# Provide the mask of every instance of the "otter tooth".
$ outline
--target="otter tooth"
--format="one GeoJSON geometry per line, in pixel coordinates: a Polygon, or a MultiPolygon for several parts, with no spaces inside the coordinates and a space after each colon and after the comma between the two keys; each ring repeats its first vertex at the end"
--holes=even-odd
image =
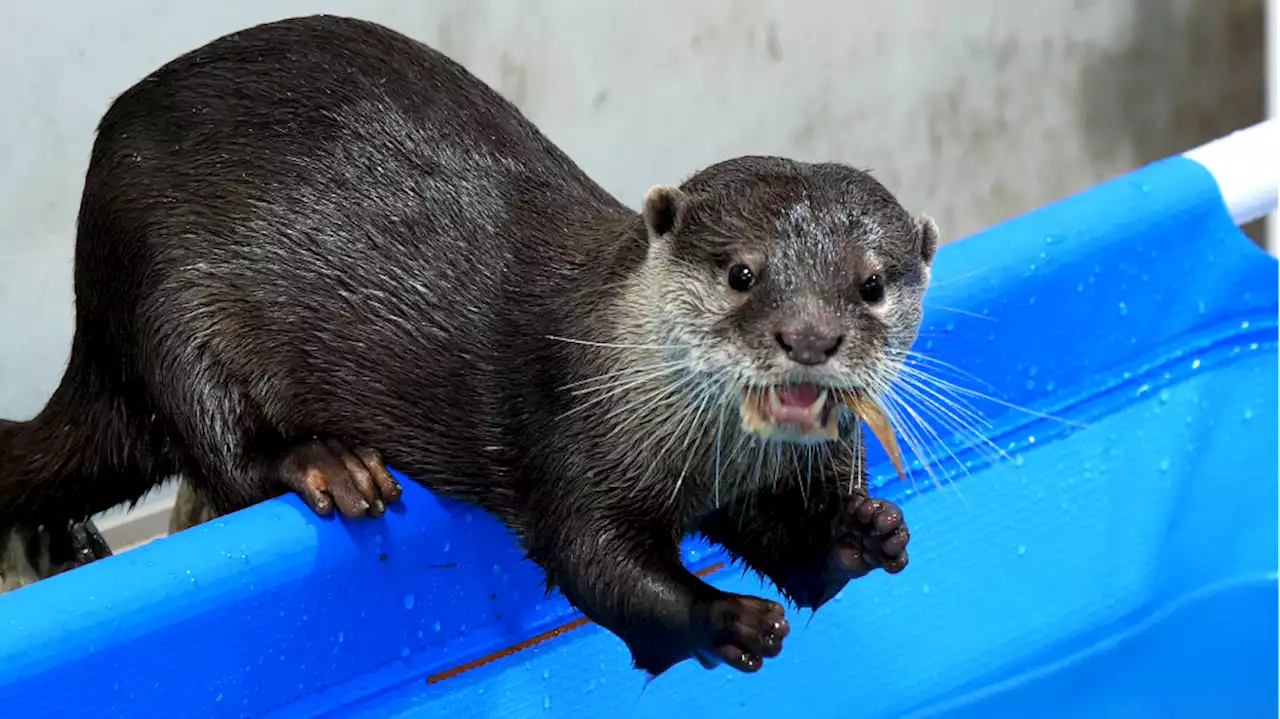
{"type": "Polygon", "coordinates": [[[781,402],[777,395],[776,388],[771,386],[766,389],[767,398],[769,409],[771,414],[774,414],[781,409],[781,402]]]}
{"type": "Polygon", "coordinates": [[[819,393],[816,399],[808,408],[809,413],[815,417],[819,416],[822,410],[826,405],[828,397],[828,390],[824,387],[819,393]]]}

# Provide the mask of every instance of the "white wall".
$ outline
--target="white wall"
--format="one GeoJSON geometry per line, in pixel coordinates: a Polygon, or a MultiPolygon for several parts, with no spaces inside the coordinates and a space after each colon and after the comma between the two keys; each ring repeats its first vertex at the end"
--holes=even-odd
{"type": "Polygon", "coordinates": [[[450,53],[513,100],[606,187],[634,206],[651,183],[676,181],[705,163],[748,152],[843,160],[871,169],[913,209],[934,214],[947,237],[954,237],[1259,119],[1262,113],[1261,0],[831,0],[783,1],[466,0],[426,2],[337,0],[195,3],[148,0],[4,0],[0,13],[0,417],[25,418],[37,412],[60,377],[72,330],[71,261],[75,213],[95,124],[113,97],[159,64],[214,37],[261,21],[316,12],[348,14],[383,22],[450,53]]]}

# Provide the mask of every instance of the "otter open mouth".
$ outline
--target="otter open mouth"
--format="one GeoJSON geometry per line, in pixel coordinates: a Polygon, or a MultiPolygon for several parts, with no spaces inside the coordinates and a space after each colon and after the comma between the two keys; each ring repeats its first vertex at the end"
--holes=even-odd
{"type": "Polygon", "coordinates": [[[867,426],[885,449],[900,479],[906,479],[901,454],[892,426],[880,404],[869,396],[862,393],[829,389],[806,383],[773,385],[765,388],[744,388],[741,393],[741,417],[744,428],[757,436],[803,442],[819,442],[839,438],[837,405],[844,404],[867,426]]]}
{"type": "Polygon", "coordinates": [[[762,388],[744,388],[742,392],[741,413],[744,427],[749,431],[763,437],[785,437],[800,440],[826,440],[838,437],[836,406],[839,402],[836,392],[813,384],[804,383],[779,385],[762,388]]]}

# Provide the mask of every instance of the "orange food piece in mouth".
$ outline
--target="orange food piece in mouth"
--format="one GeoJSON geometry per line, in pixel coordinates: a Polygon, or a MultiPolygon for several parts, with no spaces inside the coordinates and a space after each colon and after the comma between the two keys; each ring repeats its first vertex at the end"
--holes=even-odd
{"type": "Polygon", "coordinates": [[[873,399],[864,395],[851,393],[845,393],[842,398],[843,402],[869,427],[876,438],[885,449],[898,475],[899,479],[905,481],[905,475],[901,458],[901,452],[891,425],[881,406],[873,399]]]}

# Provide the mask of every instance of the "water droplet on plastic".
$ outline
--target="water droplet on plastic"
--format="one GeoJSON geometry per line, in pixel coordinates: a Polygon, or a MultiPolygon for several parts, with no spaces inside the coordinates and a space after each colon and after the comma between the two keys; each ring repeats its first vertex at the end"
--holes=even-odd
{"type": "Polygon", "coordinates": [[[931,591],[930,585],[928,584],[924,584],[922,588],[923,593],[928,595],[931,591]]]}
{"type": "Polygon", "coordinates": [[[1159,466],[1160,471],[1164,472],[1168,471],[1171,465],[1171,461],[1166,458],[1160,461],[1159,466]]]}
{"type": "Polygon", "coordinates": [[[450,551],[451,546],[451,542],[447,541],[446,542],[442,550],[446,553],[450,551]]]}
{"type": "Polygon", "coordinates": [[[1198,369],[1201,365],[1201,360],[1199,359],[1195,359],[1192,363],[1192,368],[1193,370],[1198,369]]]}
{"type": "Polygon", "coordinates": [[[221,702],[223,698],[223,694],[219,692],[215,698],[215,702],[221,702]]]}
{"type": "Polygon", "coordinates": [[[1054,381],[1048,381],[1045,386],[1046,391],[1053,391],[1056,389],[1056,385],[1054,381]]]}
{"type": "Polygon", "coordinates": [[[1204,301],[1199,301],[1197,307],[1198,314],[1202,315],[1206,314],[1207,310],[1206,306],[1204,301]]]}
{"type": "Polygon", "coordinates": [[[1035,380],[1027,379],[1024,385],[1027,390],[1034,390],[1036,385],[1035,380]]]}
{"type": "Polygon", "coordinates": [[[1250,322],[1246,320],[1241,322],[1240,327],[1242,329],[1248,329],[1250,326],[1250,322]]]}
{"type": "Polygon", "coordinates": [[[948,331],[954,330],[956,322],[952,319],[947,321],[945,328],[948,331]]]}
{"type": "Polygon", "coordinates": [[[1014,465],[1020,467],[1024,465],[1025,460],[1022,454],[1018,454],[1014,456],[1014,465]]]}
{"type": "Polygon", "coordinates": [[[548,670],[544,670],[542,677],[544,681],[549,680],[550,671],[548,670]]]}
{"type": "Polygon", "coordinates": [[[433,625],[433,631],[436,632],[440,632],[442,629],[441,623],[437,621],[433,625]]]}
{"type": "Polygon", "coordinates": [[[403,602],[404,607],[406,610],[410,610],[414,607],[415,603],[415,597],[412,593],[405,596],[403,602]]]}
{"type": "Polygon", "coordinates": [[[1158,395],[1159,402],[1166,403],[1170,400],[1170,393],[1168,389],[1161,389],[1158,395]]]}
{"type": "Polygon", "coordinates": [[[401,648],[400,653],[401,658],[407,658],[410,654],[410,648],[406,646],[401,648]]]}
{"type": "Polygon", "coordinates": [[[338,643],[342,643],[345,639],[345,635],[344,633],[340,631],[337,636],[337,641],[338,643]]]}
{"type": "Polygon", "coordinates": [[[416,636],[421,639],[424,635],[424,634],[423,630],[419,629],[418,631],[417,629],[416,636]]]}
{"type": "Polygon", "coordinates": [[[1028,443],[1031,444],[1035,444],[1036,440],[1036,436],[1032,435],[1028,437],[1028,443]]]}
{"type": "Polygon", "coordinates": [[[551,701],[549,695],[544,695],[543,706],[544,710],[550,710],[551,701]]]}
{"type": "Polygon", "coordinates": [[[1259,347],[1258,343],[1254,342],[1256,343],[1251,343],[1248,348],[1252,351],[1256,351],[1259,347]]]}
{"type": "Polygon", "coordinates": [[[1084,283],[1079,283],[1077,286],[1076,290],[1078,293],[1082,293],[1084,289],[1084,283]]]}
{"type": "Polygon", "coordinates": [[[1027,550],[1026,546],[1020,543],[1017,547],[1017,555],[1021,556],[1026,554],[1027,550]]]}
{"type": "Polygon", "coordinates": [[[1243,416],[1245,420],[1249,420],[1253,417],[1253,413],[1252,409],[1245,409],[1243,416]]]}
{"type": "Polygon", "coordinates": [[[1118,311],[1121,316],[1127,316],[1128,312],[1127,304],[1122,301],[1118,305],[1118,311]]]}

